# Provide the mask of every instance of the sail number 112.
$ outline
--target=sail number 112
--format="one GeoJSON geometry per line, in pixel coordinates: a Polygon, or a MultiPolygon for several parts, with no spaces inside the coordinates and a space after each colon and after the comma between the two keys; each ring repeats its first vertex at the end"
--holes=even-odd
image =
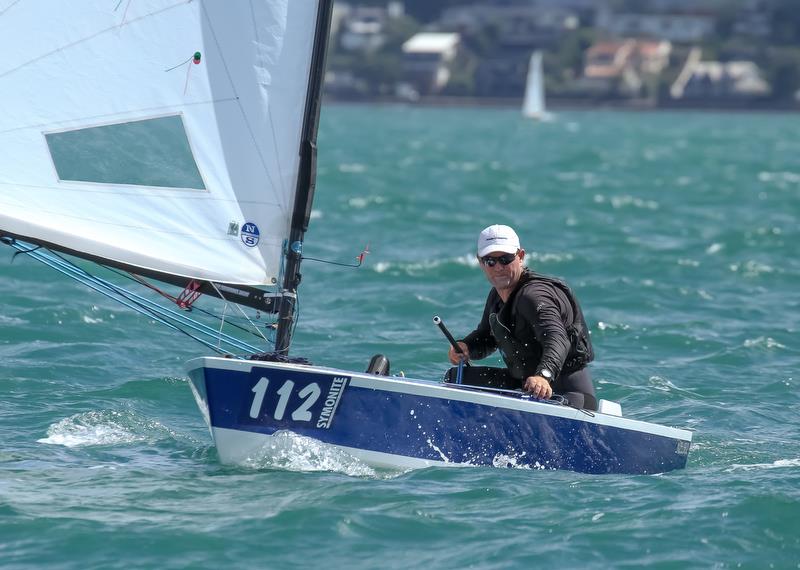
{"type": "MultiPolygon", "coordinates": [[[[310,383],[298,391],[297,395],[302,401],[300,405],[290,413],[290,418],[295,421],[312,421],[311,408],[321,396],[321,387],[316,383],[310,383]]],[[[279,398],[272,416],[276,421],[282,420],[286,413],[286,409],[295,386],[294,381],[286,380],[276,392],[279,398]]],[[[259,417],[270,382],[268,378],[262,377],[252,389],[254,396],[249,413],[250,417],[255,419],[259,417]]]]}

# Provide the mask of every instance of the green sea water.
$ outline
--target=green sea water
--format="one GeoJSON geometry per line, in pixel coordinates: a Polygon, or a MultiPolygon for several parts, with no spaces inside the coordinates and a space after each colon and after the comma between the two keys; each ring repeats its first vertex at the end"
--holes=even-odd
{"type": "Polygon", "coordinates": [[[447,345],[430,319],[438,313],[456,335],[468,333],[480,317],[488,287],[473,257],[477,232],[490,223],[508,223],[518,230],[532,268],[568,279],[582,303],[598,358],[592,367],[599,397],[619,401],[626,416],[694,431],[687,469],[658,476],[602,476],[526,469],[434,468],[404,472],[376,471],[328,448],[296,441],[246,467],[221,466],[184,375],[182,363],[205,349],[23,257],[0,250],[0,568],[641,568],[800,568],[799,314],[800,306],[800,115],[563,112],[547,123],[525,122],[516,110],[483,108],[439,109],[392,106],[324,106],[320,131],[317,192],[305,255],[348,263],[369,243],[366,265],[358,270],[311,262],[304,263],[299,322],[291,353],[321,364],[363,371],[373,353],[387,354],[396,373],[438,379],[446,368],[447,345]]]}

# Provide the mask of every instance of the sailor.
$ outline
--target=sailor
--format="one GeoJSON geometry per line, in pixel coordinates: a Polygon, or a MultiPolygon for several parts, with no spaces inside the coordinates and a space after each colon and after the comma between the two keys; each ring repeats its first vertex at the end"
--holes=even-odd
{"type": "Polygon", "coordinates": [[[561,280],[536,273],[524,266],[525,252],[515,231],[507,225],[490,225],[479,234],[477,255],[479,263],[492,287],[487,299],[482,318],[476,329],[458,342],[465,355],[459,355],[452,346],[448,357],[453,364],[458,364],[460,359],[479,360],[499,349],[508,369],[480,367],[464,368],[464,383],[524,390],[538,398],[549,399],[555,393],[564,396],[571,406],[583,409],[597,410],[597,402],[588,366],[594,356],[588,330],[579,304],[569,287],[561,280]]]}

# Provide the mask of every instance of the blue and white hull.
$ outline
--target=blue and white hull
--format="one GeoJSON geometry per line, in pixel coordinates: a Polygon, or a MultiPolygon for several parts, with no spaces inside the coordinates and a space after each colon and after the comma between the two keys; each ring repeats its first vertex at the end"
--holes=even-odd
{"type": "Polygon", "coordinates": [[[207,357],[187,362],[193,390],[223,463],[244,463],[256,457],[276,433],[287,431],[332,445],[375,467],[406,468],[445,465],[527,466],[532,468],[563,469],[588,473],[661,473],[685,467],[691,442],[691,432],[644,422],[537,401],[524,396],[508,396],[436,382],[350,372],[313,366],[207,357]]]}

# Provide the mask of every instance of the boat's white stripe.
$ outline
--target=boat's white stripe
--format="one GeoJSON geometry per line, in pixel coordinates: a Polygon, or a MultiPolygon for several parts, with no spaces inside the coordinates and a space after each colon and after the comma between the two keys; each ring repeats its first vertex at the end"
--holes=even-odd
{"type": "MultiPolygon", "coordinates": [[[[258,459],[261,450],[270,443],[273,435],[214,427],[212,434],[221,462],[227,464],[240,464],[245,463],[249,460],[258,459]]],[[[362,462],[376,468],[407,469],[414,469],[432,466],[467,466],[467,464],[460,464],[443,461],[429,460],[355,448],[328,443],[323,444],[343,451],[362,462]]]]}

